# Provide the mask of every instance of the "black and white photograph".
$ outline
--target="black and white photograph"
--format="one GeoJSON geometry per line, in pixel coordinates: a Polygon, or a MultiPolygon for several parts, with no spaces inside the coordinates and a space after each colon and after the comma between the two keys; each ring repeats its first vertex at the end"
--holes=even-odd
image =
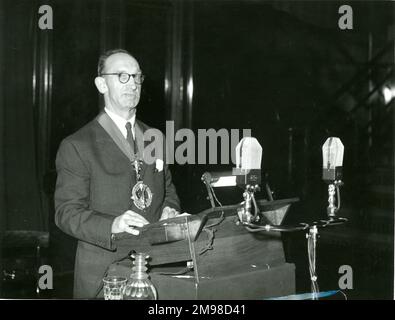
{"type": "Polygon", "coordinates": [[[187,0],[0,0],[0,300],[100,300],[164,300],[164,304],[144,304],[143,314],[182,317],[190,315],[216,315],[238,316],[248,314],[248,300],[299,300],[394,300],[394,213],[395,1],[187,0]],[[187,308],[181,300],[194,302],[187,308]]]}

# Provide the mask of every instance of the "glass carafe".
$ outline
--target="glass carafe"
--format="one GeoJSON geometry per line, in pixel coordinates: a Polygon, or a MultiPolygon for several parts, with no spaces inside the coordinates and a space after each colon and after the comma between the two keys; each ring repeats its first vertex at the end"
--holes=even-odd
{"type": "Polygon", "coordinates": [[[124,295],[124,300],[157,300],[157,293],[156,289],[152,283],[147,273],[147,269],[146,264],[149,257],[146,253],[135,253],[130,257],[134,258],[132,272],[129,280],[125,288],[124,295]]]}

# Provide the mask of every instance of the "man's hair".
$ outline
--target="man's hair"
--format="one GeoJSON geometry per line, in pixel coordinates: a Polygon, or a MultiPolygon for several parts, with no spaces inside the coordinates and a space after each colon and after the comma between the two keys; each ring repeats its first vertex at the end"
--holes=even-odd
{"type": "Polygon", "coordinates": [[[123,53],[127,54],[133,58],[134,58],[127,50],[121,49],[111,49],[104,52],[104,53],[100,55],[98,62],[97,72],[99,77],[102,73],[105,67],[105,63],[108,57],[109,57],[114,54],[119,53],[123,53]]]}

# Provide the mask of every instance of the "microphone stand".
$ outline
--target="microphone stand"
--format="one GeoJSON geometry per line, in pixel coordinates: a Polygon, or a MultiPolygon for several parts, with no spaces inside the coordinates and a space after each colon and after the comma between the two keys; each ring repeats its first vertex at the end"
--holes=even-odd
{"type": "Polygon", "coordinates": [[[208,196],[208,200],[209,200],[212,207],[213,208],[215,208],[215,204],[213,195],[210,183],[210,176],[207,172],[202,175],[201,179],[205,185],[207,190],[208,196]]]}
{"type": "Polygon", "coordinates": [[[342,224],[348,220],[344,218],[337,218],[336,213],[340,208],[340,195],[339,186],[343,185],[342,181],[337,180],[329,183],[328,188],[328,205],[327,210],[328,220],[320,220],[320,223],[314,222],[312,226],[310,226],[309,231],[306,235],[308,248],[309,268],[310,273],[311,285],[313,296],[313,300],[317,300],[319,291],[318,283],[317,281],[318,277],[316,273],[316,252],[318,233],[318,227],[324,228],[328,226],[342,224]],[[336,207],[335,200],[335,190],[337,190],[338,200],[338,204],[336,207]]]}
{"type": "Polygon", "coordinates": [[[238,210],[238,212],[239,218],[242,223],[251,223],[257,220],[258,212],[254,194],[255,192],[260,190],[258,185],[253,186],[249,185],[246,185],[245,190],[243,194],[244,200],[244,206],[238,210]],[[254,203],[254,213],[252,213],[252,207],[254,203]]]}
{"type": "MultiPolygon", "coordinates": [[[[254,217],[250,212],[251,205],[247,205],[247,201],[255,200],[251,191],[246,190],[244,198],[246,203],[244,207],[241,211],[245,214],[244,219],[240,219],[241,222],[249,232],[271,232],[275,231],[280,232],[291,232],[307,230],[306,234],[308,255],[310,277],[313,300],[317,300],[319,291],[318,278],[316,271],[316,251],[320,228],[342,224],[348,221],[346,218],[337,217],[336,214],[340,208],[340,195],[339,186],[344,184],[340,180],[336,181],[330,181],[328,188],[328,205],[327,210],[328,220],[319,220],[318,222],[314,222],[310,224],[301,222],[299,226],[276,226],[269,223],[265,225],[261,225],[253,224],[260,220],[259,217],[264,215],[257,215],[254,217]],[[337,195],[338,205],[335,204],[335,190],[337,190],[337,195]]],[[[240,218],[240,213],[238,211],[239,216],[240,218]]]]}

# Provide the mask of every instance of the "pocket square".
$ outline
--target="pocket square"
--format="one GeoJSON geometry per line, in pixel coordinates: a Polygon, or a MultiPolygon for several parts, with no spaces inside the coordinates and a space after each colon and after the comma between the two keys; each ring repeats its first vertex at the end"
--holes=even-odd
{"type": "Polygon", "coordinates": [[[160,159],[156,159],[156,170],[157,172],[161,172],[163,169],[164,164],[163,160],[160,159]]]}

